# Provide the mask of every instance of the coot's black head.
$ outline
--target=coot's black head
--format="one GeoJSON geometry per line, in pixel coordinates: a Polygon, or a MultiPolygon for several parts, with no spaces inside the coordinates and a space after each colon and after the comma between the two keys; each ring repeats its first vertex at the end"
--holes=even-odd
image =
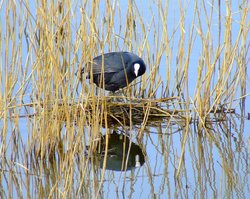
{"type": "Polygon", "coordinates": [[[134,78],[136,78],[143,75],[144,74],[146,70],[146,66],[143,60],[139,58],[137,58],[139,59],[131,63],[130,64],[130,74],[134,76],[134,78]]]}

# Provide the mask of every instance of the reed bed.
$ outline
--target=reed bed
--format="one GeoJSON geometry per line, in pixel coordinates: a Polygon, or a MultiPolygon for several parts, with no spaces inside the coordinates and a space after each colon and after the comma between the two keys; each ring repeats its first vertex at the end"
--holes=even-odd
{"type": "Polygon", "coordinates": [[[67,0],[47,2],[46,1],[5,1],[0,5],[2,25],[0,31],[1,70],[0,83],[0,198],[71,198],[140,197],[149,196],[153,198],[166,196],[180,198],[196,197],[200,198],[245,196],[249,190],[248,147],[245,137],[246,104],[249,97],[249,26],[249,1],[239,1],[236,7],[233,1],[219,2],[196,1],[192,2],[153,1],[127,1],[71,1],[67,0]],[[143,58],[147,66],[146,74],[121,91],[118,95],[110,95],[102,89],[97,89],[93,83],[86,81],[80,82],[76,74],[90,60],[97,55],[111,51],[132,51],[143,58]],[[109,134],[114,130],[127,135],[140,146],[145,157],[145,164],[141,169],[129,172],[114,172],[99,168],[95,155],[102,136],[109,134]],[[137,187],[142,185],[147,188],[141,190],[137,187]]]}

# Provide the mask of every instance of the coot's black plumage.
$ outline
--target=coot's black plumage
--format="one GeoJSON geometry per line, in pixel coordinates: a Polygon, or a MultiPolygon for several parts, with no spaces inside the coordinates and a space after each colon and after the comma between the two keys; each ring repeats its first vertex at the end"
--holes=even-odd
{"type": "Polygon", "coordinates": [[[94,83],[99,87],[104,88],[106,90],[114,92],[120,89],[125,87],[135,79],[140,76],[144,74],[146,70],[146,66],[144,62],[141,58],[134,54],[129,52],[110,52],[112,53],[107,53],[103,55],[98,56],[93,59],[93,62],[87,64],[85,68],[82,69],[82,73],[86,72],[88,73],[87,78],[90,79],[91,75],[91,70],[92,68],[93,79],[94,83]],[[103,87],[103,80],[102,82],[104,76],[104,81],[105,85],[103,87]]]}

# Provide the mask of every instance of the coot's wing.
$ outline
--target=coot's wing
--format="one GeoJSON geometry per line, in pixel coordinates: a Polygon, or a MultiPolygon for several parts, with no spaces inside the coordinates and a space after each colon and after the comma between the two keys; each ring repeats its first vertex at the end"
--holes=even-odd
{"type": "MultiPolygon", "coordinates": [[[[131,53],[125,52],[112,52],[110,53],[104,54],[103,56],[101,55],[93,59],[92,68],[93,74],[98,74],[102,73],[103,69],[102,68],[102,60],[104,56],[104,73],[112,73],[121,71],[125,66],[126,68],[126,64],[131,61],[131,53]]],[[[91,62],[89,66],[91,67],[91,62]]]]}

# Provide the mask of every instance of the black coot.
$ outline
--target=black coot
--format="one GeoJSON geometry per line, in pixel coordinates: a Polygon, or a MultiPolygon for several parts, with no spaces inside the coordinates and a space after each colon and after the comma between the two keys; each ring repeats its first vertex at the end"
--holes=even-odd
{"type": "Polygon", "coordinates": [[[88,63],[85,68],[82,69],[81,73],[88,73],[87,78],[90,79],[90,72],[92,67],[93,80],[95,84],[99,87],[104,88],[106,90],[114,92],[120,89],[125,87],[135,79],[140,76],[144,74],[146,70],[146,66],[144,62],[141,58],[134,54],[129,52],[111,52],[94,58],[92,63],[88,63]],[[103,85],[103,76],[104,80],[105,85],[103,85]]]}

